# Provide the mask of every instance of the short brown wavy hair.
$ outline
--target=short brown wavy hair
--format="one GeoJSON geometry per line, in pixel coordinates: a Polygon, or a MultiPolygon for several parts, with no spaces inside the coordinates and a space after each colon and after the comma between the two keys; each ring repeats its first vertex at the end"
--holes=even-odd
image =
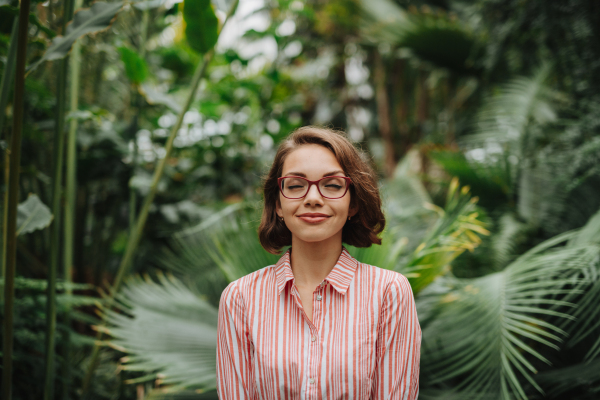
{"type": "Polygon", "coordinates": [[[292,245],[292,235],[284,222],[277,218],[276,207],[279,200],[279,189],[277,179],[281,176],[285,159],[294,150],[303,145],[315,144],[320,145],[332,151],[346,175],[350,177],[353,183],[350,187],[350,208],[358,210],[357,214],[343,226],[342,237],[343,242],[356,247],[369,247],[373,244],[381,244],[381,240],[378,235],[382,232],[385,226],[385,218],[381,208],[381,202],[376,175],[368,163],[361,157],[361,153],[352,145],[343,132],[315,126],[305,126],[294,131],[280,144],[271,168],[264,180],[264,206],[260,225],[258,231],[260,242],[264,249],[273,254],[279,254],[282,247],[292,245]]]}

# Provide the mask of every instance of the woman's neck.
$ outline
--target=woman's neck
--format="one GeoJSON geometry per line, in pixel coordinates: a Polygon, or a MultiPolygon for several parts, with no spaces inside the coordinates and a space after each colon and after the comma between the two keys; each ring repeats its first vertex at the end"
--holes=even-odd
{"type": "Polygon", "coordinates": [[[305,242],[294,237],[292,239],[291,264],[296,286],[300,288],[307,288],[314,289],[324,280],[334,267],[338,260],[342,250],[341,236],[336,235],[328,240],[317,242],[305,242]]]}

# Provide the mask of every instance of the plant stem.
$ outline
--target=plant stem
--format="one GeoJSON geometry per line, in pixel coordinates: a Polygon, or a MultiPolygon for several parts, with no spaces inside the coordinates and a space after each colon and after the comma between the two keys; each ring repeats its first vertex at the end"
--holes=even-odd
{"type": "MultiPolygon", "coordinates": [[[[114,301],[115,296],[119,289],[122,282],[123,278],[128,270],[140,240],[150,208],[152,204],[158,188],[158,184],[162,176],[167,161],[171,153],[174,140],[182,124],[184,116],[196,96],[197,91],[201,81],[214,54],[214,47],[204,55],[203,62],[199,63],[192,79],[191,90],[181,111],[178,116],[177,122],[172,128],[165,146],[166,153],[164,157],[160,160],[154,173],[153,178],[149,192],[146,196],[136,222],[135,231],[131,231],[124,256],[122,260],[108,297],[104,306],[105,310],[111,309],[114,301]]],[[[102,328],[98,329],[97,339],[86,374],[83,381],[82,394],[82,399],[86,396],[92,376],[97,366],[100,349],[100,342],[103,337],[103,333],[107,314],[106,311],[103,315],[102,328]]],[[[235,0],[228,12],[223,25],[227,22],[237,7],[239,0],[235,0]]]]}
{"type": "Polygon", "coordinates": [[[7,245],[4,290],[4,320],[2,388],[2,400],[11,400],[12,394],[13,321],[14,284],[16,261],[17,228],[16,223],[19,188],[19,181],[21,146],[21,140],[24,118],[24,87],[29,9],[30,11],[30,0],[21,0],[19,15],[18,37],[15,76],[15,83],[13,107],[13,130],[10,149],[10,167],[8,189],[7,245]]]}
{"type": "MultiPolygon", "coordinates": [[[[62,177],[64,160],[66,91],[68,66],[68,57],[60,60],[57,85],[57,97],[55,127],[54,150],[53,194],[52,203],[53,222],[51,226],[52,230],[48,276],[47,299],[45,373],[44,400],[54,400],[54,381],[55,371],[54,367],[56,324],[56,281],[60,255],[61,220],[62,177]]],[[[63,34],[65,31],[67,22],[73,18],[73,0],[66,0],[64,4],[63,21],[63,34]]]]}
{"type": "MultiPolygon", "coordinates": [[[[18,17],[16,17],[13,22],[11,33],[11,38],[4,71],[0,85],[0,138],[4,129],[5,112],[11,85],[14,73],[14,66],[16,57],[18,24],[18,17]]],[[[0,277],[5,280],[6,254],[7,232],[8,204],[8,186],[10,166],[10,152],[8,148],[4,151],[4,176],[5,188],[3,200],[2,235],[2,249],[0,255],[1,273],[0,277]]],[[[0,297],[3,296],[3,288],[0,288],[0,297]]]]}
{"type": "MultiPolygon", "coordinates": [[[[135,91],[133,94],[133,101],[135,113],[134,119],[132,123],[133,148],[132,163],[132,177],[134,177],[137,167],[138,152],[137,139],[138,122],[143,105],[143,99],[139,92],[139,87],[135,84],[135,91]]],[[[145,8],[142,12],[142,21],[140,35],[139,53],[141,58],[145,59],[147,37],[149,22],[149,10],[145,8]]],[[[129,192],[129,224],[130,234],[134,233],[137,209],[137,196],[136,189],[130,185],[129,192]]]]}
{"type": "MultiPolygon", "coordinates": [[[[67,155],[65,191],[64,218],[64,280],[67,285],[65,291],[68,296],[72,295],[72,290],[69,285],[72,281],[74,245],[74,232],[76,208],[76,176],[77,160],[76,145],[78,122],[76,118],[72,118],[69,123],[69,131],[67,141],[67,155]]],[[[70,87],[70,112],[75,113],[78,109],[78,103],[80,76],[81,52],[81,42],[77,39],[73,45],[69,60],[71,76],[70,87]]],[[[63,351],[64,363],[64,374],[62,396],[64,400],[69,398],[71,379],[71,344],[70,339],[71,315],[70,306],[66,311],[65,318],[66,334],[63,351]]],[[[82,0],[75,0],[74,9],[79,9],[82,4],[82,0]]]]}
{"type": "Polygon", "coordinates": [[[5,67],[0,85],[0,136],[4,127],[5,113],[14,72],[14,67],[16,55],[17,43],[18,17],[16,17],[13,23],[11,33],[11,39],[5,65],[5,67]]]}

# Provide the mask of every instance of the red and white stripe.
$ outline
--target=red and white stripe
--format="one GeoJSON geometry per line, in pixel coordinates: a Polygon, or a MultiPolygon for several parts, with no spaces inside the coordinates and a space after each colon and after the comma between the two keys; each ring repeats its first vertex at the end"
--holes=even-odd
{"type": "Polygon", "coordinates": [[[217,355],[217,389],[221,399],[304,399],[308,400],[317,399],[416,399],[418,395],[419,365],[421,335],[412,290],[406,278],[400,274],[358,262],[344,248],[337,264],[313,294],[313,323],[304,313],[291,269],[289,251],[284,254],[276,265],[264,268],[231,283],[222,294],[219,310],[217,355]]]}

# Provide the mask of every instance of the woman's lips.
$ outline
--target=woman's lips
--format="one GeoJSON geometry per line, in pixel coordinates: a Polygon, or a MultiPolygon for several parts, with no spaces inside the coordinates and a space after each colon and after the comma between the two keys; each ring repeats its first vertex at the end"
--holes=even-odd
{"type": "Polygon", "coordinates": [[[330,216],[323,214],[316,214],[308,213],[306,214],[302,214],[298,216],[300,219],[306,222],[311,223],[318,223],[326,220],[330,216]]]}

